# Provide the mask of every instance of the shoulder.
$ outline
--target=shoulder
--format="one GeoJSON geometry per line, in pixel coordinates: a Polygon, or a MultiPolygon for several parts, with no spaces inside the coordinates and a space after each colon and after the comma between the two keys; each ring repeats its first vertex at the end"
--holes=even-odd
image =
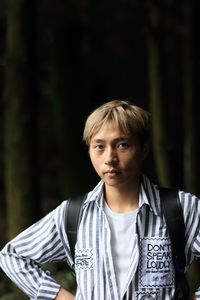
{"type": "Polygon", "coordinates": [[[183,210],[183,214],[185,221],[186,227],[199,227],[200,225],[200,198],[195,195],[194,194],[182,191],[179,191],[179,196],[181,205],[183,210]]]}
{"type": "Polygon", "coordinates": [[[188,209],[199,206],[200,204],[200,198],[197,196],[189,192],[184,192],[186,191],[179,190],[178,192],[180,201],[182,206],[184,207],[182,208],[188,209]]]}

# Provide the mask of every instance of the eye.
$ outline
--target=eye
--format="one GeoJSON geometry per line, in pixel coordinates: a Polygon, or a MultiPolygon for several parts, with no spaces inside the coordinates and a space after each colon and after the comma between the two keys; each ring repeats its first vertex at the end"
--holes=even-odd
{"type": "Polygon", "coordinates": [[[94,144],[94,149],[98,151],[102,151],[104,147],[103,146],[102,144],[96,144],[95,146],[94,144]]]}
{"type": "Polygon", "coordinates": [[[130,145],[126,142],[122,142],[118,144],[117,143],[117,148],[121,150],[124,150],[128,148],[129,146],[130,145]]]}

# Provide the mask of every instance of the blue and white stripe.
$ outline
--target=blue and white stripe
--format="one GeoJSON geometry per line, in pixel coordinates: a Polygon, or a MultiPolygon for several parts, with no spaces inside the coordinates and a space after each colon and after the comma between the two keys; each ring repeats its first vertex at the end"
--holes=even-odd
{"type": "MultiPolygon", "coordinates": [[[[130,270],[138,269],[135,273],[130,271],[127,277],[127,290],[122,299],[119,296],[112,255],[111,242],[110,244],[111,233],[107,219],[103,209],[103,182],[100,182],[88,196],[84,203],[84,209],[77,240],[75,255],[75,268],[77,281],[78,285],[76,297],[77,300],[115,300],[141,299],[145,295],[151,295],[151,299],[160,299],[164,300],[173,299],[174,295],[174,288],[173,284],[162,287],[157,286],[152,288],[141,285],[141,257],[138,263],[134,258],[138,256],[133,255],[130,264],[130,270]]],[[[0,254],[0,265],[7,275],[32,299],[55,299],[61,285],[55,281],[49,272],[42,269],[41,266],[47,262],[54,261],[64,261],[71,267],[73,263],[65,230],[65,224],[64,220],[68,202],[64,202],[38,222],[20,234],[6,245],[0,254]]],[[[138,237],[138,243],[139,251],[142,251],[142,242],[145,238],[160,239],[167,239],[168,235],[165,222],[160,209],[160,201],[158,188],[143,175],[140,197],[140,206],[138,212],[136,226],[138,237]]],[[[188,266],[194,257],[200,257],[200,201],[196,196],[180,191],[179,194],[184,216],[186,227],[186,253],[188,266]]],[[[196,294],[196,298],[200,300],[200,290],[196,294]]]]}

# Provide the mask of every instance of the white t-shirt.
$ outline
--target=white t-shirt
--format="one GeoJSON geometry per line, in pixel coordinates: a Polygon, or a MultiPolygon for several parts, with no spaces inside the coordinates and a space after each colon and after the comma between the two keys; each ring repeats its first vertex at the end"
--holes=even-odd
{"type": "Polygon", "coordinates": [[[131,257],[134,253],[135,257],[134,262],[135,260],[135,272],[137,267],[139,254],[138,251],[138,245],[137,236],[135,232],[136,222],[136,218],[138,209],[129,212],[123,213],[117,213],[112,211],[104,200],[104,210],[108,220],[110,226],[111,234],[111,247],[113,256],[113,260],[120,298],[123,297],[125,285],[126,285],[127,277],[130,265],[131,257]]]}

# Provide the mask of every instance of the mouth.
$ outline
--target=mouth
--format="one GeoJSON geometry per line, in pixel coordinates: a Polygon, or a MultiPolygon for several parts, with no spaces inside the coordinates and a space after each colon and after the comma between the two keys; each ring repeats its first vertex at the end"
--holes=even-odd
{"type": "Polygon", "coordinates": [[[119,175],[120,173],[120,171],[119,170],[111,169],[112,170],[108,170],[104,172],[104,175],[106,175],[110,178],[113,178],[119,175]]]}

